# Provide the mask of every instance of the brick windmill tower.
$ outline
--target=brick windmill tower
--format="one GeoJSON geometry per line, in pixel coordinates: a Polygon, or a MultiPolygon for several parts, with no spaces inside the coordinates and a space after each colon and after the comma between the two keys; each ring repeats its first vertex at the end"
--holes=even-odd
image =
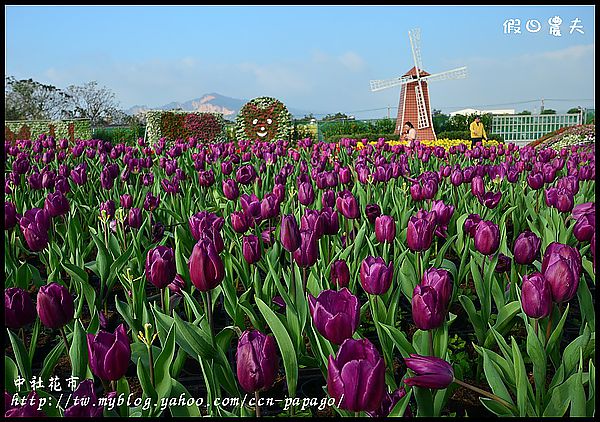
{"type": "Polygon", "coordinates": [[[371,92],[377,91],[396,86],[401,85],[401,88],[395,134],[401,133],[405,122],[410,121],[417,130],[417,140],[435,140],[436,136],[433,125],[428,88],[428,82],[439,80],[466,78],[466,66],[435,74],[430,74],[422,69],[422,64],[420,50],[420,29],[409,30],[409,36],[414,63],[414,67],[400,77],[386,80],[370,80],[371,92]]]}

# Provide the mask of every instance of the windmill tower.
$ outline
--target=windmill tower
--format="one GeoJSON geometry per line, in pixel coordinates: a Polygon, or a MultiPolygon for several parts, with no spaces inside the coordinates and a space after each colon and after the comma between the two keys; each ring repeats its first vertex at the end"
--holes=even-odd
{"type": "Polygon", "coordinates": [[[428,88],[428,82],[440,80],[465,78],[467,75],[466,66],[435,74],[430,74],[423,70],[420,49],[420,29],[409,30],[409,36],[414,63],[414,67],[400,77],[386,80],[370,80],[371,92],[373,92],[400,85],[401,88],[395,134],[401,133],[405,122],[410,121],[417,131],[417,140],[435,140],[436,136],[433,125],[428,88]]]}

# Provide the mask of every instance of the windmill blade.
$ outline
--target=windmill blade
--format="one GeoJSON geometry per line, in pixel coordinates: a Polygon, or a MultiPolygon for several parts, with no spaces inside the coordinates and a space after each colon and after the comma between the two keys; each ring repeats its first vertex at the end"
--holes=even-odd
{"type": "Polygon", "coordinates": [[[462,67],[458,68],[447,71],[434,74],[420,78],[423,80],[428,82],[441,80],[458,79],[467,78],[467,66],[462,67]]]}
{"type": "Polygon", "coordinates": [[[417,84],[415,87],[415,91],[417,104],[418,118],[418,126],[417,124],[418,129],[421,129],[429,127],[429,118],[425,101],[421,84],[417,84]]]}
{"type": "Polygon", "coordinates": [[[371,80],[370,83],[371,91],[373,92],[382,90],[388,88],[404,84],[412,80],[412,77],[401,77],[385,80],[371,80]]]}
{"type": "Polygon", "coordinates": [[[412,52],[415,65],[418,71],[417,76],[419,79],[419,71],[423,69],[421,56],[420,39],[421,41],[420,32],[420,28],[416,28],[409,31],[409,36],[411,47],[412,52]]]}

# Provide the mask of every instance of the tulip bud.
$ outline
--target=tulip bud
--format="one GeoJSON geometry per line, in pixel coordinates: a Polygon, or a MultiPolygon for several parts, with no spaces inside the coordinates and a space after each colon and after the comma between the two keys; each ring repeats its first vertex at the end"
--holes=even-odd
{"type": "Polygon", "coordinates": [[[340,290],[323,290],[316,299],[312,294],[308,295],[309,308],[313,321],[318,332],[334,344],[341,345],[345,339],[352,337],[358,326],[360,321],[360,305],[357,297],[351,294],[347,288],[344,287],[340,290]]]}
{"type": "Polygon", "coordinates": [[[336,200],[336,208],[340,211],[343,216],[349,219],[355,219],[359,217],[359,212],[358,203],[356,199],[349,190],[345,190],[340,192],[338,197],[336,200]]]}
{"type": "Polygon", "coordinates": [[[223,180],[222,185],[223,193],[226,198],[230,200],[234,200],[238,198],[239,194],[239,189],[235,180],[231,179],[225,179],[227,180],[223,180]]]}
{"type": "Polygon", "coordinates": [[[573,230],[574,237],[580,242],[590,241],[595,232],[595,213],[590,213],[584,215],[577,220],[573,230]]]}
{"type": "Polygon", "coordinates": [[[519,235],[515,241],[513,251],[514,259],[517,264],[525,265],[533,263],[539,252],[541,244],[541,239],[532,232],[530,231],[525,231],[519,235]]]}
{"type": "Polygon", "coordinates": [[[146,277],[153,285],[162,290],[172,282],[177,273],[174,253],[172,248],[161,245],[149,250],[146,257],[145,270],[146,277]]]}
{"type": "Polygon", "coordinates": [[[234,231],[238,233],[244,233],[248,230],[249,226],[249,222],[246,214],[242,211],[234,211],[230,216],[231,224],[234,231]]]}
{"type": "Polygon", "coordinates": [[[475,234],[476,228],[479,222],[482,221],[481,217],[477,214],[470,214],[464,222],[463,227],[463,232],[469,236],[469,237],[474,238],[475,234]]]}
{"type": "Polygon", "coordinates": [[[202,292],[210,291],[221,283],[224,277],[224,265],[213,243],[208,238],[203,238],[195,244],[189,260],[189,266],[190,278],[195,287],[202,292]]]}
{"type": "Polygon", "coordinates": [[[303,182],[298,187],[298,199],[301,204],[307,206],[313,203],[315,197],[314,190],[311,183],[303,182]]]}
{"type": "Polygon", "coordinates": [[[452,285],[450,273],[444,269],[438,269],[433,267],[426,270],[423,275],[421,284],[424,286],[429,286],[435,289],[441,301],[446,304],[445,309],[450,301],[452,293],[452,285]]]}
{"type": "Polygon", "coordinates": [[[485,187],[483,179],[481,176],[475,176],[471,181],[471,191],[473,196],[478,197],[484,194],[485,192],[485,187]]]}
{"type": "Polygon", "coordinates": [[[350,278],[349,270],[348,266],[344,260],[338,259],[333,262],[331,266],[330,274],[330,278],[332,283],[340,288],[348,286],[350,278]]]}
{"type": "Polygon", "coordinates": [[[528,275],[524,275],[521,290],[521,301],[523,310],[529,317],[537,319],[549,316],[552,310],[552,293],[549,285],[543,275],[537,271],[528,275]]]}
{"type": "Polygon", "coordinates": [[[69,213],[69,202],[65,196],[60,192],[49,193],[46,198],[44,208],[50,217],[55,217],[69,213]]]}
{"type": "Polygon", "coordinates": [[[475,230],[474,243],[476,250],[485,255],[491,255],[495,253],[499,246],[500,238],[500,234],[498,226],[492,222],[487,220],[481,220],[478,224],[475,230]]]}
{"type": "Polygon", "coordinates": [[[437,216],[435,212],[428,212],[421,209],[415,216],[410,217],[407,229],[407,242],[408,246],[411,251],[423,251],[428,249],[431,245],[436,227],[437,216]]]}
{"type": "Polygon", "coordinates": [[[66,287],[54,282],[40,287],[37,297],[37,312],[41,321],[46,327],[54,329],[61,328],[72,320],[74,316],[74,302],[72,297],[66,287]]]}
{"type": "Polygon", "coordinates": [[[92,334],[87,334],[87,342],[89,362],[92,373],[104,381],[116,381],[122,378],[127,371],[131,357],[131,349],[129,339],[124,325],[120,324],[113,333],[101,330],[96,335],[92,334]]]}
{"type": "Polygon", "coordinates": [[[242,252],[243,256],[247,263],[251,265],[259,261],[261,257],[261,249],[260,242],[257,236],[253,235],[243,236],[242,252]]]}
{"type": "Polygon", "coordinates": [[[28,247],[31,251],[37,252],[44,249],[49,245],[48,232],[50,224],[50,218],[44,209],[34,208],[26,211],[19,221],[20,228],[28,247]]]}
{"type": "Polygon", "coordinates": [[[35,306],[29,294],[24,290],[18,287],[11,287],[6,289],[5,290],[5,325],[8,327],[16,330],[34,322],[37,316],[35,306]]]}
{"type": "Polygon", "coordinates": [[[381,243],[387,242],[388,243],[393,243],[396,233],[396,225],[394,219],[390,216],[386,215],[382,215],[377,217],[375,221],[375,232],[377,241],[381,243]]]}
{"type": "Polygon", "coordinates": [[[371,224],[375,224],[375,219],[381,215],[381,209],[378,204],[367,204],[365,211],[368,220],[371,224]]]}
{"type": "Polygon", "coordinates": [[[324,218],[321,213],[317,210],[305,209],[305,213],[301,218],[300,230],[313,230],[317,238],[319,239],[323,236],[324,232],[324,218]]]}
{"type": "Polygon", "coordinates": [[[549,284],[552,294],[553,301],[560,303],[569,301],[576,294],[581,274],[582,264],[581,255],[577,249],[568,245],[552,242],[546,249],[542,262],[542,273],[549,284]]]}
{"type": "Polygon", "coordinates": [[[129,226],[133,228],[138,229],[141,227],[142,223],[142,216],[141,209],[133,207],[129,210],[128,219],[127,221],[129,226]]]}
{"type": "Polygon", "coordinates": [[[293,257],[298,266],[304,268],[310,267],[316,263],[318,256],[317,234],[312,230],[309,229],[300,231],[300,246],[293,253],[293,257]]]}
{"type": "Polygon", "coordinates": [[[424,388],[441,389],[447,388],[454,380],[454,374],[452,366],[444,360],[433,356],[423,356],[411,353],[409,358],[403,358],[407,368],[415,373],[414,377],[404,379],[404,384],[411,386],[415,386],[424,388]]]}
{"type": "Polygon", "coordinates": [[[329,355],[327,375],[327,387],[329,396],[335,399],[336,403],[340,403],[340,408],[354,412],[365,411],[374,411],[379,407],[385,392],[385,363],[377,350],[368,339],[357,340],[349,338],[342,343],[335,358],[329,355]]]}
{"type": "Polygon", "coordinates": [[[283,215],[281,224],[280,233],[280,239],[283,246],[286,251],[290,252],[294,252],[299,248],[300,244],[300,231],[296,220],[293,214],[288,215],[283,215]]]}
{"type": "Polygon", "coordinates": [[[380,257],[367,256],[361,264],[360,271],[360,279],[363,289],[368,293],[378,295],[385,294],[388,290],[391,284],[393,276],[393,261],[386,265],[384,260],[380,257]]]}
{"type": "Polygon", "coordinates": [[[257,330],[246,331],[241,336],[238,342],[236,354],[237,370],[237,376],[240,384],[245,391],[251,393],[256,391],[267,390],[273,385],[279,366],[278,362],[277,349],[273,337],[264,334],[257,330]]]}
{"type": "Polygon", "coordinates": [[[446,310],[447,304],[441,294],[433,287],[429,285],[417,284],[413,292],[412,302],[412,315],[415,325],[422,330],[429,330],[439,327],[443,324],[446,314],[446,310]]]}
{"type": "Polygon", "coordinates": [[[7,201],[5,203],[5,224],[4,228],[5,230],[9,230],[13,228],[17,223],[18,222],[17,215],[16,207],[14,203],[7,201]]]}
{"type": "Polygon", "coordinates": [[[435,234],[441,237],[445,238],[447,235],[447,229],[455,209],[455,207],[451,205],[447,205],[441,200],[433,200],[432,203],[431,211],[436,213],[436,226],[435,234]]]}

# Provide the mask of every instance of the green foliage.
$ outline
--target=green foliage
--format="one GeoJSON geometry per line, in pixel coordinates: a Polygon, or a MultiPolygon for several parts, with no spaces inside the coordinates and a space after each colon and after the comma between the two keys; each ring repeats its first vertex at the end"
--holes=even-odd
{"type": "Polygon", "coordinates": [[[325,140],[329,141],[334,137],[350,137],[355,138],[359,136],[365,137],[369,136],[372,137],[381,134],[386,137],[393,135],[395,128],[395,119],[377,119],[379,120],[362,121],[350,120],[326,122],[320,124],[319,128],[322,133],[325,140]]]}
{"type": "Polygon", "coordinates": [[[126,144],[133,145],[137,140],[139,138],[144,136],[144,127],[137,125],[133,125],[129,127],[103,127],[94,129],[92,137],[95,139],[100,139],[105,141],[109,141],[113,143],[120,143],[122,142],[126,144]]]}
{"type": "Polygon", "coordinates": [[[550,109],[545,109],[539,114],[546,115],[550,115],[557,114],[556,110],[550,109]]]}
{"type": "MultiPolygon", "coordinates": [[[[436,137],[439,139],[459,139],[470,140],[471,138],[469,129],[464,131],[448,131],[436,132],[436,137]]],[[[498,142],[504,142],[502,135],[490,134],[488,132],[488,140],[494,140],[498,142]]]]}
{"type": "Polygon", "coordinates": [[[384,138],[388,141],[396,141],[399,139],[399,135],[390,134],[386,133],[358,133],[354,134],[349,134],[333,135],[326,139],[326,142],[338,142],[344,138],[356,139],[360,141],[366,138],[369,142],[374,141],[376,142],[380,138],[384,138]]]}
{"type": "Polygon", "coordinates": [[[452,365],[455,371],[460,373],[462,378],[470,379],[474,376],[472,361],[466,350],[466,341],[456,334],[453,336],[448,338],[448,349],[449,361],[452,365]]]}

